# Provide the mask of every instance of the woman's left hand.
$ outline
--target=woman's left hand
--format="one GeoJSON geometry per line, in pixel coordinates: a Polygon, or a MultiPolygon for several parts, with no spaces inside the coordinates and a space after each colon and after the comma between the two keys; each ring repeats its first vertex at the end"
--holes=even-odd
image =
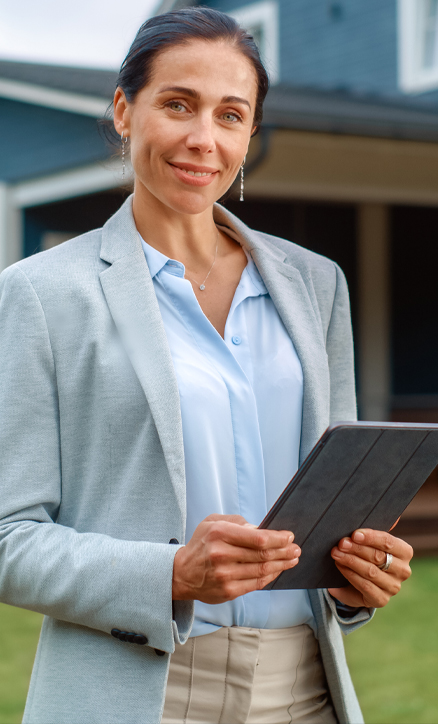
{"type": "Polygon", "coordinates": [[[413,549],[409,544],[387,532],[364,529],[359,529],[354,532],[351,538],[343,538],[338,545],[332,549],[331,554],[339,570],[351,584],[344,588],[328,589],[330,594],[344,604],[354,607],[383,607],[389,602],[390,598],[398,593],[402,582],[409,578],[411,574],[409,563],[413,555],[413,549]],[[386,553],[392,554],[392,560],[388,570],[384,571],[378,568],[386,562],[386,553]]]}

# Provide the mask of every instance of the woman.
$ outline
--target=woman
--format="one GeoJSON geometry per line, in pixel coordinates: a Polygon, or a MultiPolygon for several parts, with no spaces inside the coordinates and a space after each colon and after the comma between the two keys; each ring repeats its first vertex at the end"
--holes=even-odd
{"type": "Polygon", "coordinates": [[[285,241],[252,231],[214,202],[223,196],[244,163],[250,140],[259,127],[268,82],[252,39],[228,17],[212,10],[191,8],[153,18],[141,28],[122,67],[114,100],[114,124],[124,150],[128,139],[135,179],[134,194],[104,227],[12,266],[1,277],[0,327],[1,465],[0,588],[2,601],[45,613],[24,719],[29,724],[87,724],[183,722],[361,722],[340,638],[370,618],[372,607],[385,605],[409,573],[410,547],[387,533],[364,530],[341,542],[331,553],[350,584],[332,591],[262,591],[281,571],[299,564],[299,550],[290,531],[258,531],[258,523],[331,420],[354,419],[355,407],[348,297],[342,273],[333,263],[285,241]],[[389,570],[382,571],[388,550],[394,556],[389,570]]]}

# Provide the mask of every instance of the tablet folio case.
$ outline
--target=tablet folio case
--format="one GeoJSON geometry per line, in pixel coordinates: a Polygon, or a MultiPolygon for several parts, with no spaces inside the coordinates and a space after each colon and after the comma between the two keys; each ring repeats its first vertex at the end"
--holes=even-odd
{"type": "Polygon", "coordinates": [[[358,528],[372,528],[378,530],[389,530],[438,463],[438,425],[397,425],[373,423],[340,423],[326,431],[259,527],[280,530],[293,530],[295,541],[302,549],[300,561],[296,567],[280,574],[265,590],[335,587],[347,586],[348,582],[336,567],[330,552],[343,536],[349,536],[358,528]]]}

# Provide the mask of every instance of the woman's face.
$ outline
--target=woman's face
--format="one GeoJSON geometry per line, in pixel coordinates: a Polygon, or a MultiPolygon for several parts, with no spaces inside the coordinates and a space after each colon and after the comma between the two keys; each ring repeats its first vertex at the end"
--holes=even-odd
{"type": "Polygon", "coordinates": [[[224,194],[233,181],[246,154],[252,131],[257,89],[256,73],[251,63],[242,53],[226,42],[197,40],[184,45],[170,48],[160,53],[154,63],[151,81],[138,93],[134,103],[127,103],[122,91],[117,89],[114,104],[114,119],[117,132],[130,136],[131,158],[135,174],[135,193],[145,198],[150,195],[177,212],[193,214],[202,213],[224,194]]]}

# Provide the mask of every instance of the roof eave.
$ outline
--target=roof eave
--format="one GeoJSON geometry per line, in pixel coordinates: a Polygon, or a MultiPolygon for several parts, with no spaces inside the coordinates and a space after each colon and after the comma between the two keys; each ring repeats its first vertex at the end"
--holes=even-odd
{"type": "Polygon", "coordinates": [[[108,99],[62,91],[46,87],[0,78],[0,97],[40,106],[47,107],[97,118],[103,118],[110,102],[108,99]]]}

